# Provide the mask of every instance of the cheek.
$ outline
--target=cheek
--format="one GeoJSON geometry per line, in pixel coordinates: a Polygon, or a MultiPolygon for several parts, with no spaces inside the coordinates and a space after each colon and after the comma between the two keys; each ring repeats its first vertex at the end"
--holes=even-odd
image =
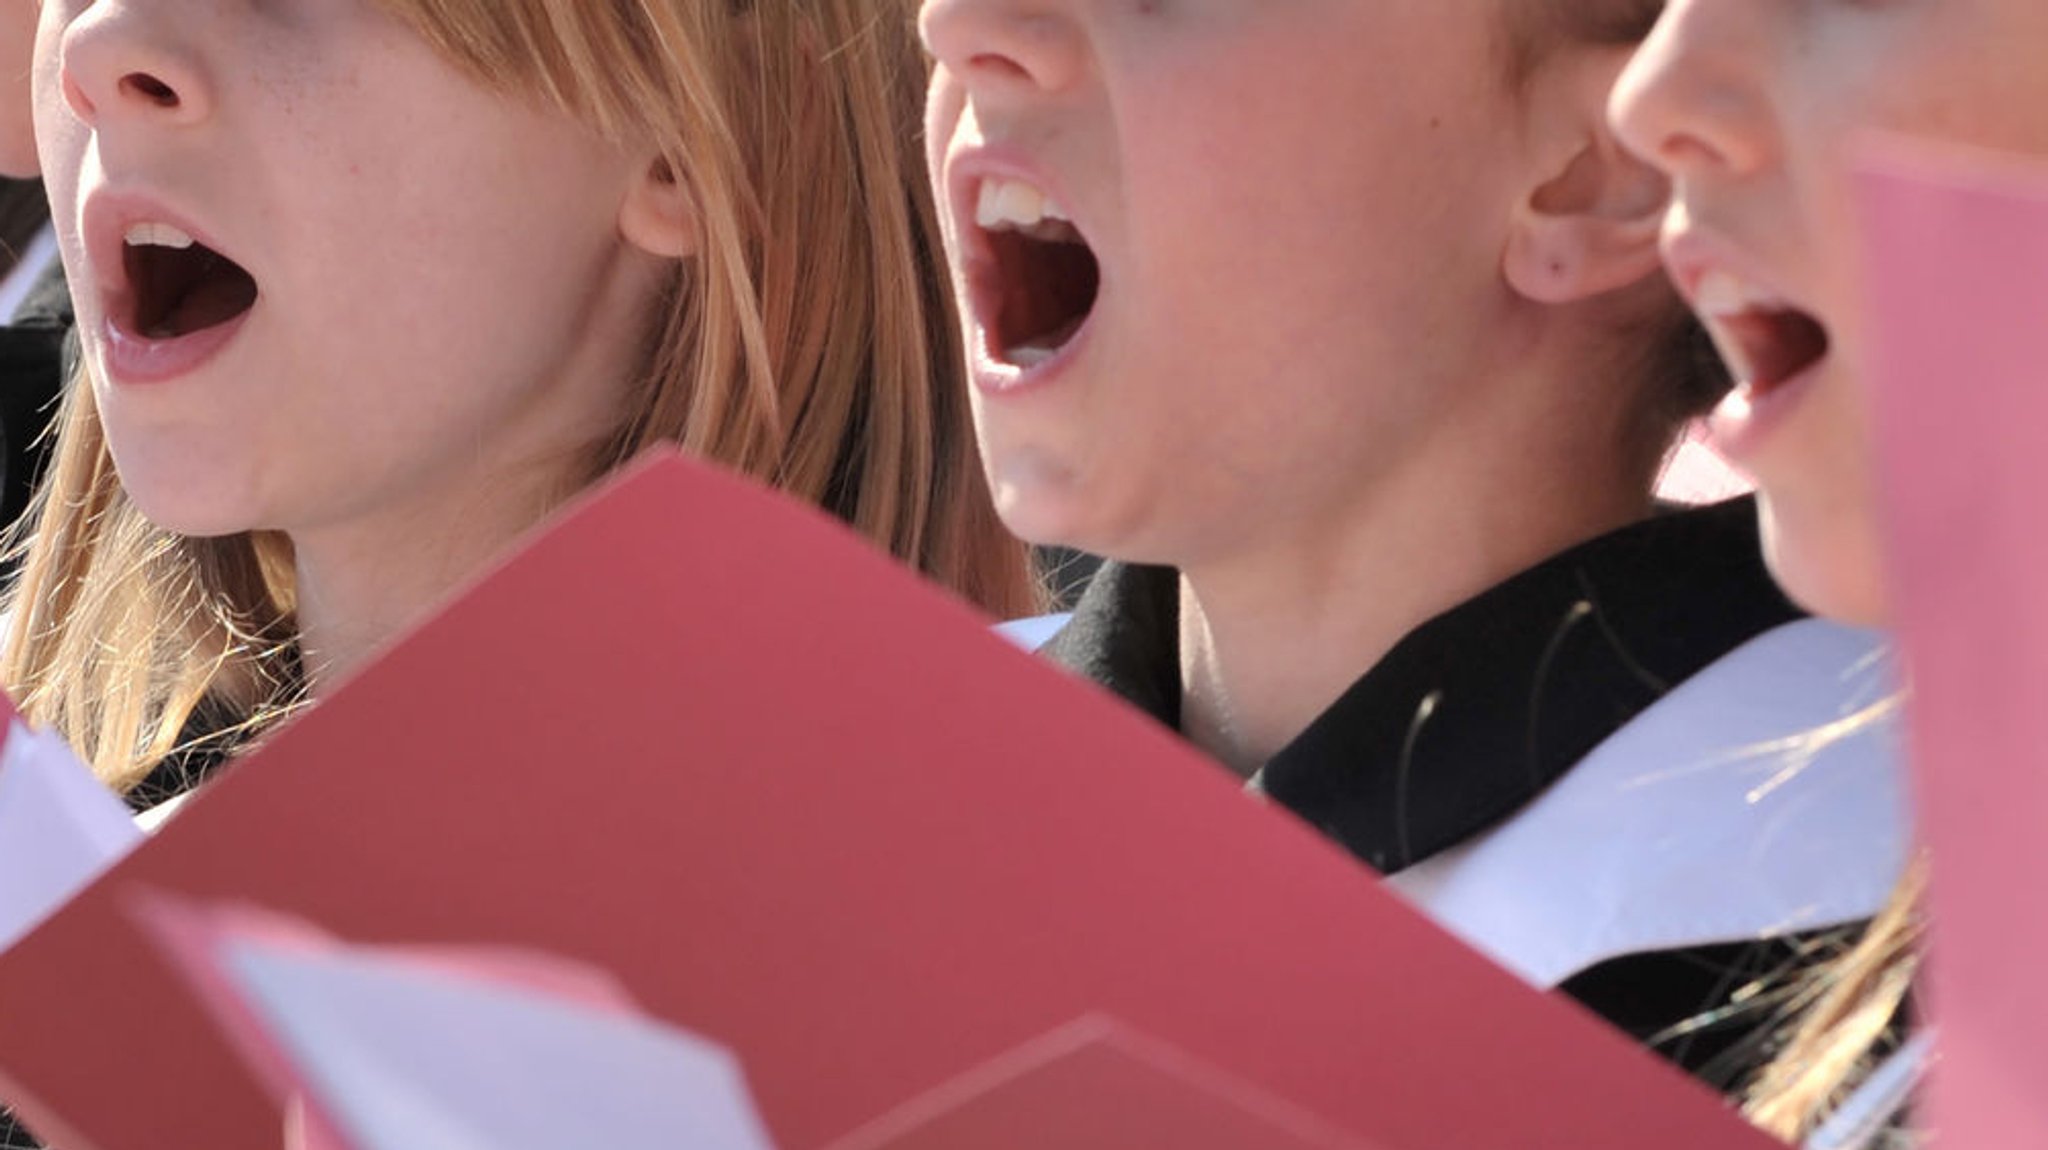
{"type": "Polygon", "coordinates": [[[1780,429],[1786,434],[1755,467],[1765,515],[1765,543],[1775,572],[1793,597],[1815,613],[1868,626],[1882,621],[1882,520],[1872,445],[1861,397],[1850,385],[1853,376],[1840,372],[1822,382],[1827,389],[1810,397],[1815,401],[1797,422],[1780,429]]]}
{"type": "Polygon", "coordinates": [[[1764,551],[1773,574],[1790,598],[1816,615],[1859,626],[1880,627],[1890,622],[1884,583],[1881,546],[1874,521],[1863,517],[1827,517],[1795,499],[1778,499],[1767,491],[1761,498],[1764,551]]]}
{"type": "Polygon", "coordinates": [[[965,108],[966,96],[964,90],[942,66],[934,69],[928,92],[924,121],[926,156],[929,171],[935,181],[941,176],[946,151],[958,127],[965,108]]]}

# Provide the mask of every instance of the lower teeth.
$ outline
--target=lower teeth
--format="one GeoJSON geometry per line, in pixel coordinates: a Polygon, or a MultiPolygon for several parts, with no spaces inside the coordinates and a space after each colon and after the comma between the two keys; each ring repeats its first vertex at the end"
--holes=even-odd
{"type": "Polygon", "coordinates": [[[1082,316],[1073,319],[1056,330],[1034,339],[1029,343],[1012,348],[1007,355],[1008,362],[1016,367],[1028,369],[1038,366],[1054,358],[1071,342],[1078,333],[1086,318],[1082,316]]]}

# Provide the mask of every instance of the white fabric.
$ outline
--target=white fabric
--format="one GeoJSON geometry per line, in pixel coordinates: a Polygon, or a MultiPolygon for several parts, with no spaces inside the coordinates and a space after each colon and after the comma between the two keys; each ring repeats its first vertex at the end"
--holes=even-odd
{"type": "Polygon", "coordinates": [[[1930,1031],[1917,1036],[1884,1063],[1805,1143],[1806,1150],[1873,1150],[1905,1109],[1933,1059],[1935,1035],[1930,1031]]]}
{"type": "Polygon", "coordinates": [[[1910,852],[1906,784],[1893,721],[1878,713],[1894,692],[1879,636],[1811,619],[1776,629],[1747,644],[1693,677],[1610,738],[1514,819],[1485,836],[1390,878],[1389,884],[1467,942],[1538,986],[1551,987],[1606,960],[1639,953],[1748,940],[1832,927],[1872,917],[1886,903],[1910,852]]]}
{"type": "Polygon", "coordinates": [[[1071,614],[1063,613],[1014,620],[998,624],[993,628],[998,634],[1027,651],[1036,651],[1052,638],[1071,618],[1071,614]]]}
{"type": "Polygon", "coordinates": [[[0,280],[0,322],[12,322],[37,283],[58,258],[58,242],[53,228],[46,224],[37,234],[6,277],[0,280]]]}

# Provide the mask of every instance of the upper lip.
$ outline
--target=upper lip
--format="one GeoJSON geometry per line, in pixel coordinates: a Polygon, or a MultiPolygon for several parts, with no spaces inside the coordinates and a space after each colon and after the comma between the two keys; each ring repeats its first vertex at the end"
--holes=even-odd
{"type": "Polygon", "coordinates": [[[1820,357],[1827,355],[1828,325],[1821,315],[1791,293],[1742,249],[1697,226],[1679,226],[1667,231],[1663,241],[1664,260],[1678,289],[1704,325],[1725,362],[1737,376],[1754,385],[1771,387],[1810,365],[1816,349],[1820,357]],[[1782,326],[1789,317],[1798,317],[1818,327],[1820,345],[1798,342],[1812,328],[1782,326]],[[1736,289],[1733,294],[1713,283],[1718,275],[1731,278],[1736,289]]]}
{"type": "Polygon", "coordinates": [[[1738,248],[1697,227],[1687,227],[1665,233],[1662,244],[1665,262],[1673,281],[1686,302],[1698,313],[1702,299],[1702,287],[1707,278],[1717,272],[1733,275],[1750,288],[1775,300],[1789,310],[1810,311],[1780,284],[1738,248]]]}
{"type": "Polygon", "coordinates": [[[164,203],[160,198],[143,191],[101,187],[86,194],[81,211],[80,226],[86,258],[108,318],[125,325],[134,321],[135,308],[134,289],[127,270],[126,235],[134,225],[147,222],[168,224],[190,235],[195,242],[242,266],[247,266],[221,245],[212,232],[186,214],[164,203]]]}

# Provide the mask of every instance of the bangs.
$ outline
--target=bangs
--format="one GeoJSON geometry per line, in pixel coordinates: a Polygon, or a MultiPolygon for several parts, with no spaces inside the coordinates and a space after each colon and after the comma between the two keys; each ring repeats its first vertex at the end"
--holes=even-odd
{"type": "Polygon", "coordinates": [[[679,104],[700,105],[708,93],[701,72],[711,56],[699,49],[718,42],[725,4],[649,4],[636,0],[376,0],[382,8],[410,26],[452,64],[490,88],[535,99],[578,117],[610,140],[660,137],[679,104]]]}

